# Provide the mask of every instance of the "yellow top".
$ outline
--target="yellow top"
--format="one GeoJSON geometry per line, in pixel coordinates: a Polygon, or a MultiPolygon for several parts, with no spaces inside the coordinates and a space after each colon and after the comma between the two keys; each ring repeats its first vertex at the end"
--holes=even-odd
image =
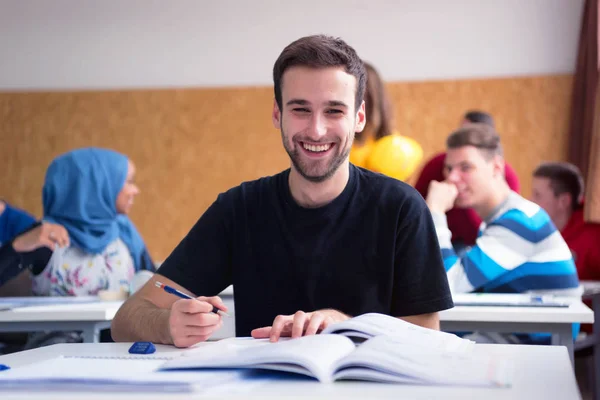
{"type": "Polygon", "coordinates": [[[414,140],[408,137],[400,135],[395,131],[392,135],[386,136],[376,141],[368,139],[363,146],[353,146],[350,153],[350,162],[357,166],[369,169],[375,172],[379,172],[399,180],[406,180],[410,178],[419,165],[423,155],[423,151],[420,145],[414,140]]]}
{"type": "Polygon", "coordinates": [[[375,141],[372,137],[367,139],[364,143],[360,145],[355,143],[353,145],[350,152],[349,157],[350,162],[356,166],[366,168],[367,159],[373,148],[375,141]]]}

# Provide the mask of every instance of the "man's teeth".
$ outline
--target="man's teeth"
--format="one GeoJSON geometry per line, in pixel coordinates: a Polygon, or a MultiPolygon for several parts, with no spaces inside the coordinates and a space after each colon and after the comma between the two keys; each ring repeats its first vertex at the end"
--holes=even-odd
{"type": "Polygon", "coordinates": [[[323,152],[328,150],[331,146],[331,144],[317,145],[312,145],[304,143],[303,146],[306,149],[313,152],[323,152]]]}

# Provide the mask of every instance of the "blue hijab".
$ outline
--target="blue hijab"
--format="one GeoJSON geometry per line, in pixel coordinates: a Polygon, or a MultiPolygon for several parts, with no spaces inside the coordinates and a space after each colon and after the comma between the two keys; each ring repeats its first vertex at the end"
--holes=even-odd
{"type": "Polygon", "coordinates": [[[115,151],[98,148],[82,148],[64,154],[53,160],[47,170],[43,190],[43,198],[44,220],[62,225],[67,229],[72,244],[91,254],[99,254],[113,241],[120,238],[128,248],[133,259],[136,271],[140,270],[142,255],[145,251],[145,243],[131,221],[127,216],[117,213],[116,206],[117,197],[124,185],[128,170],[128,157],[115,151]]]}

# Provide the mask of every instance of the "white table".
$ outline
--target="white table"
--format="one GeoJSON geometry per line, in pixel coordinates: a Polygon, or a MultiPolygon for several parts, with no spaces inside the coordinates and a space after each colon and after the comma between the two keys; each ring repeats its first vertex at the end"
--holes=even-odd
{"type": "Polygon", "coordinates": [[[600,281],[581,281],[584,291],[583,298],[592,302],[593,311],[595,316],[593,328],[593,334],[580,341],[575,344],[575,349],[582,349],[592,347],[593,349],[594,373],[594,382],[592,382],[594,395],[594,399],[600,400],[600,281]]]}
{"type": "Polygon", "coordinates": [[[61,304],[41,305],[22,307],[4,311],[0,311],[0,332],[20,332],[51,331],[82,331],[84,342],[98,342],[100,330],[110,328],[111,322],[122,303],[123,302],[92,302],[94,303],[70,304],[61,304]]]}
{"type": "MultiPolygon", "coordinates": [[[[65,393],[44,393],[44,398],[49,400],[58,399],[156,399],[160,398],[177,399],[199,398],[203,399],[278,398],[301,399],[373,399],[377,398],[444,399],[464,400],[471,398],[491,400],[502,399],[520,400],[551,399],[566,399],[573,400],[581,398],[566,349],[562,347],[549,346],[499,345],[478,344],[475,348],[475,352],[483,354],[495,354],[510,358],[514,361],[514,369],[513,387],[507,389],[491,388],[436,387],[358,382],[339,382],[332,384],[323,384],[315,381],[287,379],[270,380],[258,385],[246,387],[244,391],[227,386],[217,393],[200,393],[179,395],[171,394],[107,393],[65,393]]],[[[106,356],[127,354],[130,343],[110,343],[86,344],[60,344],[12,354],[0,357],[0,363],[9,365],[13,368],[57,356],[82,355],[90,356],[99,355],[106,356]]],[[[12,393],[0,392],[0,396],[3,400],[16,399],[25,400],[40,398],[40,392],[23,393],[12,393]]],[[[183,351],[170,346],[158,345],[156,356],[178,354],[183,351]]]]}
{"type": "MultiPolygon", "coordinates": [[[[593,312],[580,301],[572,301],[569,308],[508,307],[455,307],[440,313],[442,330],[449,331],[525,332],[548,332],[553,334],[553,344],[566,346],[573,360],[573,344],[571,330],[571,323],[593,323],[594,319],[593,312]]],[[[79,330],[83,332],[84,342],[98,342],[99,330],[109,328],[113,318],[122,302],[99,302],[97,303],[72,304],[63,304],[20,308],[9,311],[0,311],[0,332],[15,332],[49,330],[79,330]]],[[[224,326],[209,339],[216,340],[235,336],[235,318],[224,318],[224,326]]],[[[234,310],[233,290],[229,287],[219,295],[233,314],[234,310]]]]}
{"type": "MultiPolygon", "coordinates": [[[[594,323],[594,313],[580,300],[568,298],[560,298],[560,300],[568,301],[571,305],[565,308],[559,307],[502,307],[480,306],[459,306],[440,312],[441,330],[451,332],[464,332],[475,331],[509,333],[525,333],[546,332],[552,334],[552,344],[567,347],[571,360],[574,366],[572,327],[572,323],[594,323]]],[[[460,297],[472,297],[475,302],[478,294],[467,294],[460,297]]]]}

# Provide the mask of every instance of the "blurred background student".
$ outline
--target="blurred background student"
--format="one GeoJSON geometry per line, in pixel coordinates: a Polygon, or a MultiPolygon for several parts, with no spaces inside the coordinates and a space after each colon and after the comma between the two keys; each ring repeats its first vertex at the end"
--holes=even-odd
{"type": "MultiPolygon", "coordinates": [[[[467,208],[460,208],[454,207],[446,213],[448,226],[452,234],[452,242],[456,249],[460,249],[466,246],[474,246],[482,220],[473,209],[467,208]]],[[[446,157],[446,151],[436,155],[427,162],[422,169],[415,185],[415,187],[425,199],[427,196],[429,186],[432,181],[436,181],[440,182],[445,180],[444,165],[446,157]]],[[[493,118],[490,114],[480,111],[467,111],[461,120],[460,127],[473,123],[481,123],[495,128],[495,123],[493,118]]],[[[511,190],[517,193],[520,193],[520,184],[516,173],[512,167],[506,161],[504,173],[506,181],[511,190]]]]}
{"type": "MultiPolygon", "coordinates": [[[[31,295],[31,273],[38,273],[47,263],[47,254],[51,254],[56,245],[68,245],[68,234],[62,226],[48,223],[40,223],[29,213],[13,206],[4,201],[0,201],[0,297],[18,297],[31,295]]],[[[27,339],[27,335],[23,333],[11,332],[0,333],[0,354],[6,354],[21,350],[27,339]]]]}
{"type": "Polygon", "coordinates": [[[362,132],[356,132],[353,146],[350,153],[350,162],[355,165],[361,167],[390,176],[399,180],[406,181],[414,173],[422,158],[423,152],[421,147],[415,140],[401,135],[393,130],[393,118],[392,107],[385,89],[385,84],[377,71],[371,64],[364,62],[367,73],[367,82],[365,94],[366,125],[362,132]]]}
{"type": "MultiPolygon", "coordinates": [[[[39,275],[33,277],[33,294],[40,296],[77,296],[98,295],[101,291],[128,292],[130,283],[136,271],[145,270],[154,271],[154,266],[143,240],[128,216],[139,190],[134,181],[135,169],[134,163],[124,155],[114,151],[100,148],[85,148],[69,152],[56,158],[47,169],[43,191],[44,220],[64,226],[70,237],[70,246],[56,248],[47,261],[47,265],[39,275]]],[[[34,347],[63,342],[80,342],[81,338],[79,332],[46,332],[31,335],[27,347],[34,347]]]]}

